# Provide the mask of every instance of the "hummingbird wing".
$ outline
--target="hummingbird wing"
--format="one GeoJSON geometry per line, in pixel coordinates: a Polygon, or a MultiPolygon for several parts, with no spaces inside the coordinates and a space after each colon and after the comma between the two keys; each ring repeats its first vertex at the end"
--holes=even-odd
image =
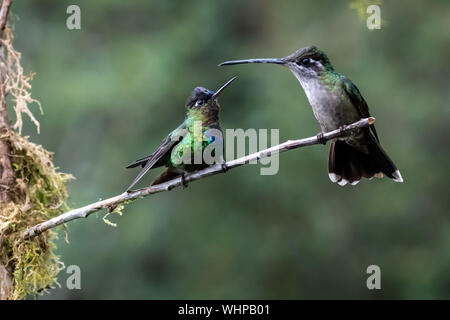
{"type": "Polygon", "coordinates": [[[127,191],[131,189],[143,176],[148,171],[164,156],[182,139],[182,135],[178,133],[175,137],[174,134],[177,130],[185,128],[184,123],[183,124],[166,137],[161,143],[157,150],[150,155],[141,159],[137,160],[126,167],[127,168],[132,168],[141,165],[143,166],[143,168],[127,189],[127,191]]]}
{"type": "MultiPolygon", "coordinates": [[[[344,90],[351,101],[359,113],[362,118],[366,118],[370,117],[369,109],[367,104],[356,85],[354,85],[352,81],[347,78],[343,79],[343,84],[344,90]]],[[[378,136],[374,125],[370,125],[369,129],[379,143],[378,136]]]]}

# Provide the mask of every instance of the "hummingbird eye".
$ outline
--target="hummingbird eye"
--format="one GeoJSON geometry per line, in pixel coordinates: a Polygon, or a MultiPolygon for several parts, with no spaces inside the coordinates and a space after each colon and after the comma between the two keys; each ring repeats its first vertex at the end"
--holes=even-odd
{"type": "Polygon", "coordinates": [[[302,60],[301,58],[300,64],[303,66],[307,66],[311,63],[311,59],[309,58],[303,58],[302,60]]]}
{"type": "Polygon", "coordinates": [[[199,99],[199,100],[196,101],[195,105],[196,107],[200,106],[204,104],[204,100],[199,99]]]}

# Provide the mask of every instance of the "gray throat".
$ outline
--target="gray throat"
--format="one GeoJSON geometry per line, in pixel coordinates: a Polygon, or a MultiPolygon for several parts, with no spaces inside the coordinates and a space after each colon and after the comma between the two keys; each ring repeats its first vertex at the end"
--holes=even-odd
{"type": "Polygon", "coordinates": [[[348,97],[345,94],[340,86],[331,87],[323,82],[320,78],[314,77],[303,77],[295,72],[293,72],[300,83],[306,95],[311,106],[316,119],[319,123],[323,132],[328,132],[337,129],[341,126],[359,120],[358,113],[348,97]]]}

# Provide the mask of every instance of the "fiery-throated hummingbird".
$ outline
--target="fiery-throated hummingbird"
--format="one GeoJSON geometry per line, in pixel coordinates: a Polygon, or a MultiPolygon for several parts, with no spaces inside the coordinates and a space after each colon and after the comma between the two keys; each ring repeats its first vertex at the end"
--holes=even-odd
{"type": "Polygon", "coordinates": [[[211,156],[215,158],[217,155],[224,170],[223,151],[223,139],[222,132],[219,121],[219,116],[220,106],[217,99],[223,91],[237,77],[234,77],[224,84],[221,88],[214,92],[202,87],[196,87],[186,102],[186,116],[184,122],[167,136],[161,143],[157,150],[148,156],[135,161],[125,168],[131,168],[142,166],[143,168],[127,189],[128,192],[143,176],[150,169],[163,166],[168,168],[153,181],[152,186],[172,179],[181,175],[183,184],[185,187],[184,174],[190,172],[202,169],[214,163],[206,161],[203,157],[203,153],[207,147],[211,150],[211,156]],[[216,153],[215,147],[220,148],[220,154],[216,153]],[[202,157],[196,161],[196,154],[202,157]]]}
{"type": "MultiPolygon", "coordinates": [[[[323,132],[328,132],[370,116],[368,106],[357,87],[345,76],[335,71],[326,54],[314,46],[309,46],[298,50],[285,58],[267,59],[251,59],[222,62],[219,66],[249,63],[267,63],[276,64],[287,67],[297,78],[306,94],[315,116],[320,125],[323,132]]],[[[335,139],[331,142],[328,167],[330,181],[343,185],[349,184],[356,185],[362,177],[370,179],[374,176],[381,177],[385,175],[397,182],[403,182],[402,176],[392,161],[381,147],[374,125],[370,125],[346,137],[335,139]]]]}

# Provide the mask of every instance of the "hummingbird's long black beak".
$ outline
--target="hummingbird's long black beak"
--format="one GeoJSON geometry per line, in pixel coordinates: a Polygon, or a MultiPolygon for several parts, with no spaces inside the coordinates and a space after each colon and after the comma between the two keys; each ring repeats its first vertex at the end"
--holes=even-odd
{"type": "Polygon", "coordinates": [[[229,84],[234,81],[237,77],[234,77],[228,81],[220,88],[215,92],[211,98],[212,99],[217,99],[218,97],[229,84]]]}
{"type": "Polygon", "coordinates": [[[268,59],[263,58],[260,58],[256,59],[250,59],[240,60],[226,61],[219,64],[219,66],[230,65],[240,64],[253,63],[262,63],[281,64],[285,64],[285,60],[283,59],[275,58],[266,58],[268,59]]]}

